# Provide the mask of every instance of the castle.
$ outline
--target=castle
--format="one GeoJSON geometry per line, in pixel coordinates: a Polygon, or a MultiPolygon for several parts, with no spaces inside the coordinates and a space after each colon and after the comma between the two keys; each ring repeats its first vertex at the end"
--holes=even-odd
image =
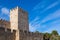
{"type": "Polygon", "coordinates": [[[15,8],[10,10],[10,21],[0,20],[0,40],[43,40],[43,34],[42,33],[38,33],[30,32],[29,29],[28,14],[28,13],[22,9],[18,7],[15,8]]]}

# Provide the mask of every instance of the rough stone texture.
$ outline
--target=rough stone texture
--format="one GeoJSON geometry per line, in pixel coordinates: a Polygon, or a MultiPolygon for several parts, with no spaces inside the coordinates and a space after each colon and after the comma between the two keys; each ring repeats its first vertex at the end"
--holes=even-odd
{"type": "Polygon", "coordinates": [[[10,29],[7,29],[7,31],[5,31],[5,28],[0,27],[0,40],[15,40],[15,31],[13,31],[12,34],[10,29]]]}
{"type": "Polygon", "coordinates": [[[43,40],[43,34],[41,33],[37,33],[26,31],[24,31],[20,30],[19,32],[20,36],[19,34],[20,38],[19,40],[43,40]]]}
{"type": "Polygon", "coordinates": [[[23,10],[20,8],[17,7],[11,10],[10,11],[10,22],[4,20],[0,20],[0,40],[43,40],[43,35],[44,34],[40,33],[29,32],[29,27],[28,23],[29,25],[28,20],[28,13],[23,10]]]}
{"type": "Polygon", "coordinates": [[[18,8],[18,26],[20,30],[24,30],[29,31],[29,27],[28,18],[28,13],[23,10],[20,8],[18,8]]]}
{"type": "Polygon", "coordinates": [[[10,29],[10,22],[5,20],[0,19],[0,27],[6,28],[10,29]]]}

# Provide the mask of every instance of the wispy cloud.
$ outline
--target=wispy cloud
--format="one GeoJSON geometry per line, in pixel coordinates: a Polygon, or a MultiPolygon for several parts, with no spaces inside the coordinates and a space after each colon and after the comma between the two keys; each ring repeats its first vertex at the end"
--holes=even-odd
{"type": "Polygon", "coordinates": [[[32,21],[29,22],[29,30],[32,32],[38,31],[43,32],[43,28],[46,28],[46,25],[41,25],[41,22],[39,17],[35,17],[32,21]]]}
{"type": "Polygon", "coordinates": [[[60,17],[60,9],[56,11],[55,12],[50,14],[42,20],[42,23],[48,21],[48,20],[52,20],[56,18],[60,17]]]}
{"type": "Polygon", "coordinates": [[[0,19],[7,20],[9,20],[10,12],[9,14],[9,9],[5,7],[2,7],[1,5],[0,10],[0,19]]]}
{"type": "MultiPolygon", "coordinates": [[[[60,10],[55,11],[54,13],[51,12],[51,14],[49,12],[48,15],[45,13],[44,12],[47,12],[48,10],[50,11],[49,9],[51,9],[53,8],[59,4],[59,1],[55,1],[55,2],[53,2],[50,4],[49,5],[46,5],[46,1],[43,1],[43,2],[38,4],[38,5],[35,6],[33,9],[33,11],[34,13],[38,13],[39,14],[40,13],[40,15],[41,15],[41,13],[43,13],[46,14],[46,17],[45,16],[43,16],[43,14],[42,15],[43,17],[45,18],[41,19],[41,16],[40,16],[39,20],[37,19],[38,21],[37,22],[34,22],[34,24],[31,25],[35,27],[33,27],[35,30],[41,31],[41,32],[46,32],[47,31],[49,32],[50,26],[52,28],[52,30],[50,30],[50,31],[54,30],[53,28],[54,28],[58,26],[58,24],[56,24],[57,26],[54,27],[53,25],[55,25],[55,23],[56,21],[59,20],[58,18],[60,17],[60,10]],[[45,23],[43,24],[43,23],[45,23]],[[38,24],[36,25],[36,24],[38,24]],[[52,25],[52,24],[54,24],[52,25]],[[41,20],[40,19],[41,19],[41,20]],[[56,20],[57,19],[57,20],[56,20]],[[38,28],[37,27],[38,27],[38,28]],[[39,29],[39,30],[38,29],[39,29]]],[[[58,29],[59,27],[57,28],[58,29]]],[[[57,23],[59,23],[57,22],[57,23]]],[[[47,3],[48,4],[48,3],[47,3]]]]}
{"type": "Polygon", "coordinates": [[[55,0],[55,2],[51,2],[50,0],[51,3],[50,4],[48,3],[50,1],[46,0],[48,1],[43,1],[37,4],[32,10],[34,13],[40,13],[41,14],[54,7],[58,5],[59,3],[59,1],[57,0],[58,1],[55,0]]]}
{"type": "Polygon", "coordinates": [[[42,13],[54,7],[60,3],[57,1],[55,2],[44,9],[41,13],[42,13]]]}
{"type": "Polygon", "coordinates": [[[1,13],[4,14],[8,15],[9,17],[9,9],[4,7],[2,8],[1,9],[1,13]]]}
{"type": "Polygon", "coordinates": [[[59,19],[60,15],[60,10],[56,10],[55,12],[48,15],[47,14],[47,18],[46,16],[41,22],[40,17],[35,17],[35,19],[34,19],[29,23],[30,31],[36,31],[37,30],[41,32],[52,32],[52,30],[56,30],[60,33],[59,29],[60,31],[60,26],[59,28],[60,24],[60,17],[59,19]],[[44,24],[43,25],[43,23],[44,23],[44,24]]]}
{"type": "Polygon", "coordinates": [[[35,21],[36,23],[39,19],[38,15],[37,17],[34,18],[30,23],[30,24],[34,24],[35,21]]]}
{"type": "Polygon", "coordinates": [[[40,17],[34,17],[36,18],[32,20],[29,24],[29,30],[33,32],[38,30],[36,29],[39,27],[40,27],[39,21],[40,23],[39,18],[40,17]]]}
{"type": "Polygon", "coordinates": [[[45,7],[44,3],[45,5],[46,1],[43,1],[39,3],[35,6],[34,7],[32,10],[32,11],[36,11],[36,10],[44,8],[45,7]]]}
{"type": "Polygon", "coordinates": [[[52,30],[57,30],[59,33],[60,35],[60,30],[59,32],[60,28],[60,10],[55,11],[54,13],[50,14],[41,21],[41,24],[44,25],[45,25],[45,29],[44,32],[52,32],[52,30]]]}
{"type": "Polygon", "coordinates": [[[37,30],[36,29],[33,25],[29,24],[29,31],[33,32],[37,30]]]}

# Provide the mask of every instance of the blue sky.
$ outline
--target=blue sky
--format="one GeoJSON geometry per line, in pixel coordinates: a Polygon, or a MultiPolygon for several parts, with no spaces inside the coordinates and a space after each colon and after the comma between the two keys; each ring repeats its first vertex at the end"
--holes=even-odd
{"type": "Polygon", "coordinates": [[[10,19],[9,16],[9,10],[17,6],[18,6],[27,11],[29,15],[29,30],[33,32],[37,31],[42,32],[49,32],[49,33],[53,30],[57,30],[59,34],[60,32],[60,0],[0,0],[0,19],[3,18],[1,19],[9,20],[10,19]]]}

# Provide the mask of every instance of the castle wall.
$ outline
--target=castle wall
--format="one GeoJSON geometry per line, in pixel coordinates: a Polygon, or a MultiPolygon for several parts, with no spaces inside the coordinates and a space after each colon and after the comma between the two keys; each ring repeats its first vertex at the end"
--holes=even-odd
{"type": "Polygon", "coordinates": [[[3,20],[1,18],[0,23],[0,27],[6,28],[10,29],[10,22],[9,21],[3,20]]]}
{"type": "Polygon", "coordinates": [[[5,31],[5,28],[1,27],[0,28],[0,40],[43,40],[43,34],[41,33],[36,33],[27,31],[19,30],[13,30],[13,32],[11,32],[11,29],[6,29],[5,31]],[[16,34],[17,33],[19,34],[16,34]]]}
{"type": "Polygon", "coordinates": [[[43,40],[43,34],[41,33],[37,33],[25,31],[20,30],[19,35],[20,33],[20,40],[43,40]]]}
{"type": "Polygon", "coordinates": [[[16,35],[15,37],[15,31],[11,32],[10,28],[9,30],[8,28],[5,32],[5,28],[1,27],[0,28],[0,40],[15,40],[16,35]]]}

